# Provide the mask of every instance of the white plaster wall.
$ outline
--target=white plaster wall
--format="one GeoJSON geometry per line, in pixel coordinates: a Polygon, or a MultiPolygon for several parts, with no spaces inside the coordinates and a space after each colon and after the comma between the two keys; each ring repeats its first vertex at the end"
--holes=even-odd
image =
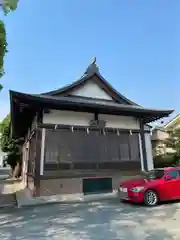
{"type": "Polygon", "coordinates": [[[129,116],[120,116],[112,115],[100,114],[99,116],[99,120],[103,120],[106,121],[106,127],[116,128],[125,129],[138,129],[140,128],[139,124],[139,120],[133,117],[129,116]]]}
{"type": "Polygon", "coordinates": [[[147,161],[148,170],[152,170],[154,168],[153,157],[152,150],[151,137],[149,133],[145,133],[145,143],[146,147],[147,161]]]}
{"type": "MultiPolygon", "coordinates": [[[[61,124],[70,125],[85,126],[89,126],[89,122],[94,119],[94,113],[76,112],[70,111],[54,110],[50,110],[50,113],[44,113],[43,116],[43,123],[50,124],[61,124]]],[[[120,116],[103,114],[99,114],[99,120],[105,120],[106,122],[106,127],[115,128],[135,130],[140,128],[139,121],[139,120],[133,117],[129,116],[120,116]]],[[[145,126],[145,130],[150,130],[149,126],[145,126]]]]}
{"type": "Polygon", "coordinates": [[[45,113],[43,115],[43,123],[50,124],[61,124],[70,125],[85,126],[89,126],[89,121],[93,119],[94,118],[94,114],[92,113],[86,113],[69,111],[53,110],[51,110],[49,114],[45,113]]]}
{"type": "Polygon", "coordinates": [[[112,100],[112,97],[110,96],[94,82],[92,81],[88,81],[86,84],[78,89],[75,90],[70,93],[73,95],[86,97],[102,99],[107,100],[112,100]]]}

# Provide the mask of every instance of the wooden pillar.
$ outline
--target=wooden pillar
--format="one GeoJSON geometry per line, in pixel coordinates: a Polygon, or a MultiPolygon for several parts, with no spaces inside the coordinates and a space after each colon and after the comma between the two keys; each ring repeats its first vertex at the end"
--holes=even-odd
{"type": "Polygon", "coordinates": [[[40,166],[40,175],[43,175],[44,171],[44,165],[45,151],[45,140],[46,130],[44,127],[42,130],[41,146],[41,151],[40,166]]]}
{"type": "Polygon", "coordinates": [[[36,131],[36,150],[35,163],[34,180],[35,191],[34,195],[37,196],[41,195],[40,194],[40,167],[41,151],[41,146],[42,134],[42,130],[39,128],[37,128],[36,131]]]}
{"type": "Polygon", "coordinates": [[[148,169],[147,160],[146,145],[145,140],[144,125],[143,118],[141,118],[139,119],[140,123],[140,136],[141,142],[142,152],[143,166],[145,171],[149,170],[148,169]]]}

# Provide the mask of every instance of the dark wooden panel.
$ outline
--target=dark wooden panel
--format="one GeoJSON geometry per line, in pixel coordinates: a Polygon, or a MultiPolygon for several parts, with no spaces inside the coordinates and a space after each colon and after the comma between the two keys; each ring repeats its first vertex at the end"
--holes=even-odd
{"type": "Polygon", "coordinates": [[[130,147],[130,151],[131,161],[140,161],[140,151],[139,142],[139,138],[138,134],[133,133],[133,134],[129,136],[130,147]]]}
{"type": "Polygon", "coordinates": [[[56,163],[45,163],[44,166],[44,171],[47,171],[50,170],[48,171],[55,170],[59,169],[59,165],[56,163]]]}
{"type": "Polygon", "coordinates": [[[115,161],[117,162],[109,162],[99,163],[99,169],[103,169],[116,170],[137,170],[137,171],[141,170],[141,164],[138,160],[137,162],[133,161],[119,162],[115,161]]]}
{"type": "Polygon", "coordinates": [[[37,129],[36,132],[36,149],[35,164],[35,176],[34,181],[36,192],[36,196],[39,196],[40,194],[40,167],[41,151],[41,143],[42,135],[42,131],[41,129],[37,129]]]}
{"type": "Polygon", "coordinates": [[[96,169],[97,167],[97,163],[95,162],[77,162],[73,164],[73,168],[76,169],[96,169]]]}
{"type": "Polygon", "coordinates": [[[84,129],[78,130],[71,129],[71,130],[64,129],[52,130],[48,129],[46,134],[45,153],[45,169],[53,170],[58,169],[93,169],[100,168],[108,166],[114,170],[118,166],[118,170],[123,162],[139,161],[140,164],[139,141],[138,134],[134,133],[130,136],[129,132],[125,132],[118,134],[116,129],[113,131],[107,131],[107,129],[89,129],[85,131],[84,129]]]}

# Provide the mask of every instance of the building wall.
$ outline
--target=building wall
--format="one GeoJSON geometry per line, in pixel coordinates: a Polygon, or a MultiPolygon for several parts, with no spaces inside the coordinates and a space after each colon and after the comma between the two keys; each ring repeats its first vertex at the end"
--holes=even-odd
{"type": "Polygon", "coordinates": [[[154,129],[152,132],[152,138],[151,136],[152,141],[155,140],[161,140],[159,141],[163,140],[161,141],[168,139],[169,137],[169,133],[163,130],[158,129],[154,129]]]}
{"type": "MultiPolygon", "coordinates": [[[[89,126],[89,121],[95,118],[93,113],[87,113],[68,111],[55,110],[51,110],[50,113],[44,113],[43,116],[43,123],[73,125],[78,126],[89,126]]],[[[138,130],[140,129],[139,120],[131,116],[117,116],[113,115],[99,114],[99,120],[105,120],[106,122],[106,127],[123,129],[138,130]]],[[[147,156],[149,169],[153,169],[153,160],[151,155],[152,153],[150,138],[150,134],[149,133],[146,137],[147,151],[147,156]]],[[[41,164],[41,176],[43,173],[43,167],[42,167],[44,159],[43,152],[40,154],[42,155],[41,164]]],[[[143,171],[143,159],[141,145],[140,144],[141,159],[141,168],[143,171]]],[[[149,126],[145,125],[145,130],[150,130],[149,126]]],[[[139,145],[141,142],[139,139],[139,145]]]]}
{"type": "MultiPolygon", "coordinates": [[[[89,121],[94,119],[94,114],[92,113],[86,113],[69,111],[53,110],[51,110],[50,113],[44,113],[43,116],[43,123],[58,124],[72,125],[85,126],[89,126],[89,121]]],[[[99,120],[105,120],[106,122],[106,127],[114,128],[127,129],[139,129],[139,120],[133,117],[129,116],[117,116],[113,115],[99,114],[99,120]]],[[[147,130],[148,126],[146,126],[147,130]]]]}
{"type": "Polygon", "coordinates": [[[48,196],[60,194],[69,194],[82,193],[82,179],[78,178],[71,178],[69,179],[55,179],[41,180],[40,183],[40,196],[48,196]]]}
{"type": "MultiPolygon", "coordinates": [[[[83,193],[83,178],[68,178],[62,179],[64,178],[59,179],[58,178],[54,179],[40,180],[40,196],[48,196],[62,194],[70,194],[83,193]]],[[[104,176],[105,177],[112,177],[112,184],[113,190],[116,190],[118,188],[121,181],[127,179],[137,176],[138,176],[139,172],[135,171],[130,171],[132,172],[127,171],[121,172],[123,171],[119,172],[113,173],[109,172],[108,173],[106,172],[102,173],[98,172],[95,174],[100,177],[104,176]]]]}
{"type": "Polygon", "coordinates": [[[102,99],[107,100],[112,100],[112,97],[110,96],[94,82],[92,81],[88,81],[86,84],[79,88],[74,90],[74,91],[71,92],[71,95],[81,96],[86,97],[102,99]]]}
{"type": "Polygon", "coordinates": [[[153,156],[162,155],[164,155],[168,153],[173,153],[176,151],[173,148],[169,147],[167,147],[167,145],[166,141],[170,136],[170,134],[164,130],[158,129],[154,129],[152,133],[151,142],[152,140],[153,150],[153,156]]]}
{"type": "Polygon", "coordinates": [[[94,119],[94,114],[92,113],[86,113],[69,111],[53,110],[51,110],[50,113],[44,113],[43,116],[43,123],[56,124],[74,125],[83,126],[87,126],[89,125],[89,121],[94,119]]]}
{"type": "Polygon", "coordinates": [[[139,120],[133,117],[129,116],[119,116],[103,114],[99,114],[99,120],[102,120],[106,121],[106,127],[114,128],[127,129],[138,129],[140,128],[139,124],[139,120]]]}

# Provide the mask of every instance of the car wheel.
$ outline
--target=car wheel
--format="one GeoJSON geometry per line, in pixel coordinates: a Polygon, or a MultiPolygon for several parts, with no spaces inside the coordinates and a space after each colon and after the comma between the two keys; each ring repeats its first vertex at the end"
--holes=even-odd
{"type": "Polygon", "coordinates": [[[152,190],[147,190],[145,193],[144,197],[144,201],[147,206],[153,206],[157,205],[158,201],[158,196],[156,192],[152,190]]]}

